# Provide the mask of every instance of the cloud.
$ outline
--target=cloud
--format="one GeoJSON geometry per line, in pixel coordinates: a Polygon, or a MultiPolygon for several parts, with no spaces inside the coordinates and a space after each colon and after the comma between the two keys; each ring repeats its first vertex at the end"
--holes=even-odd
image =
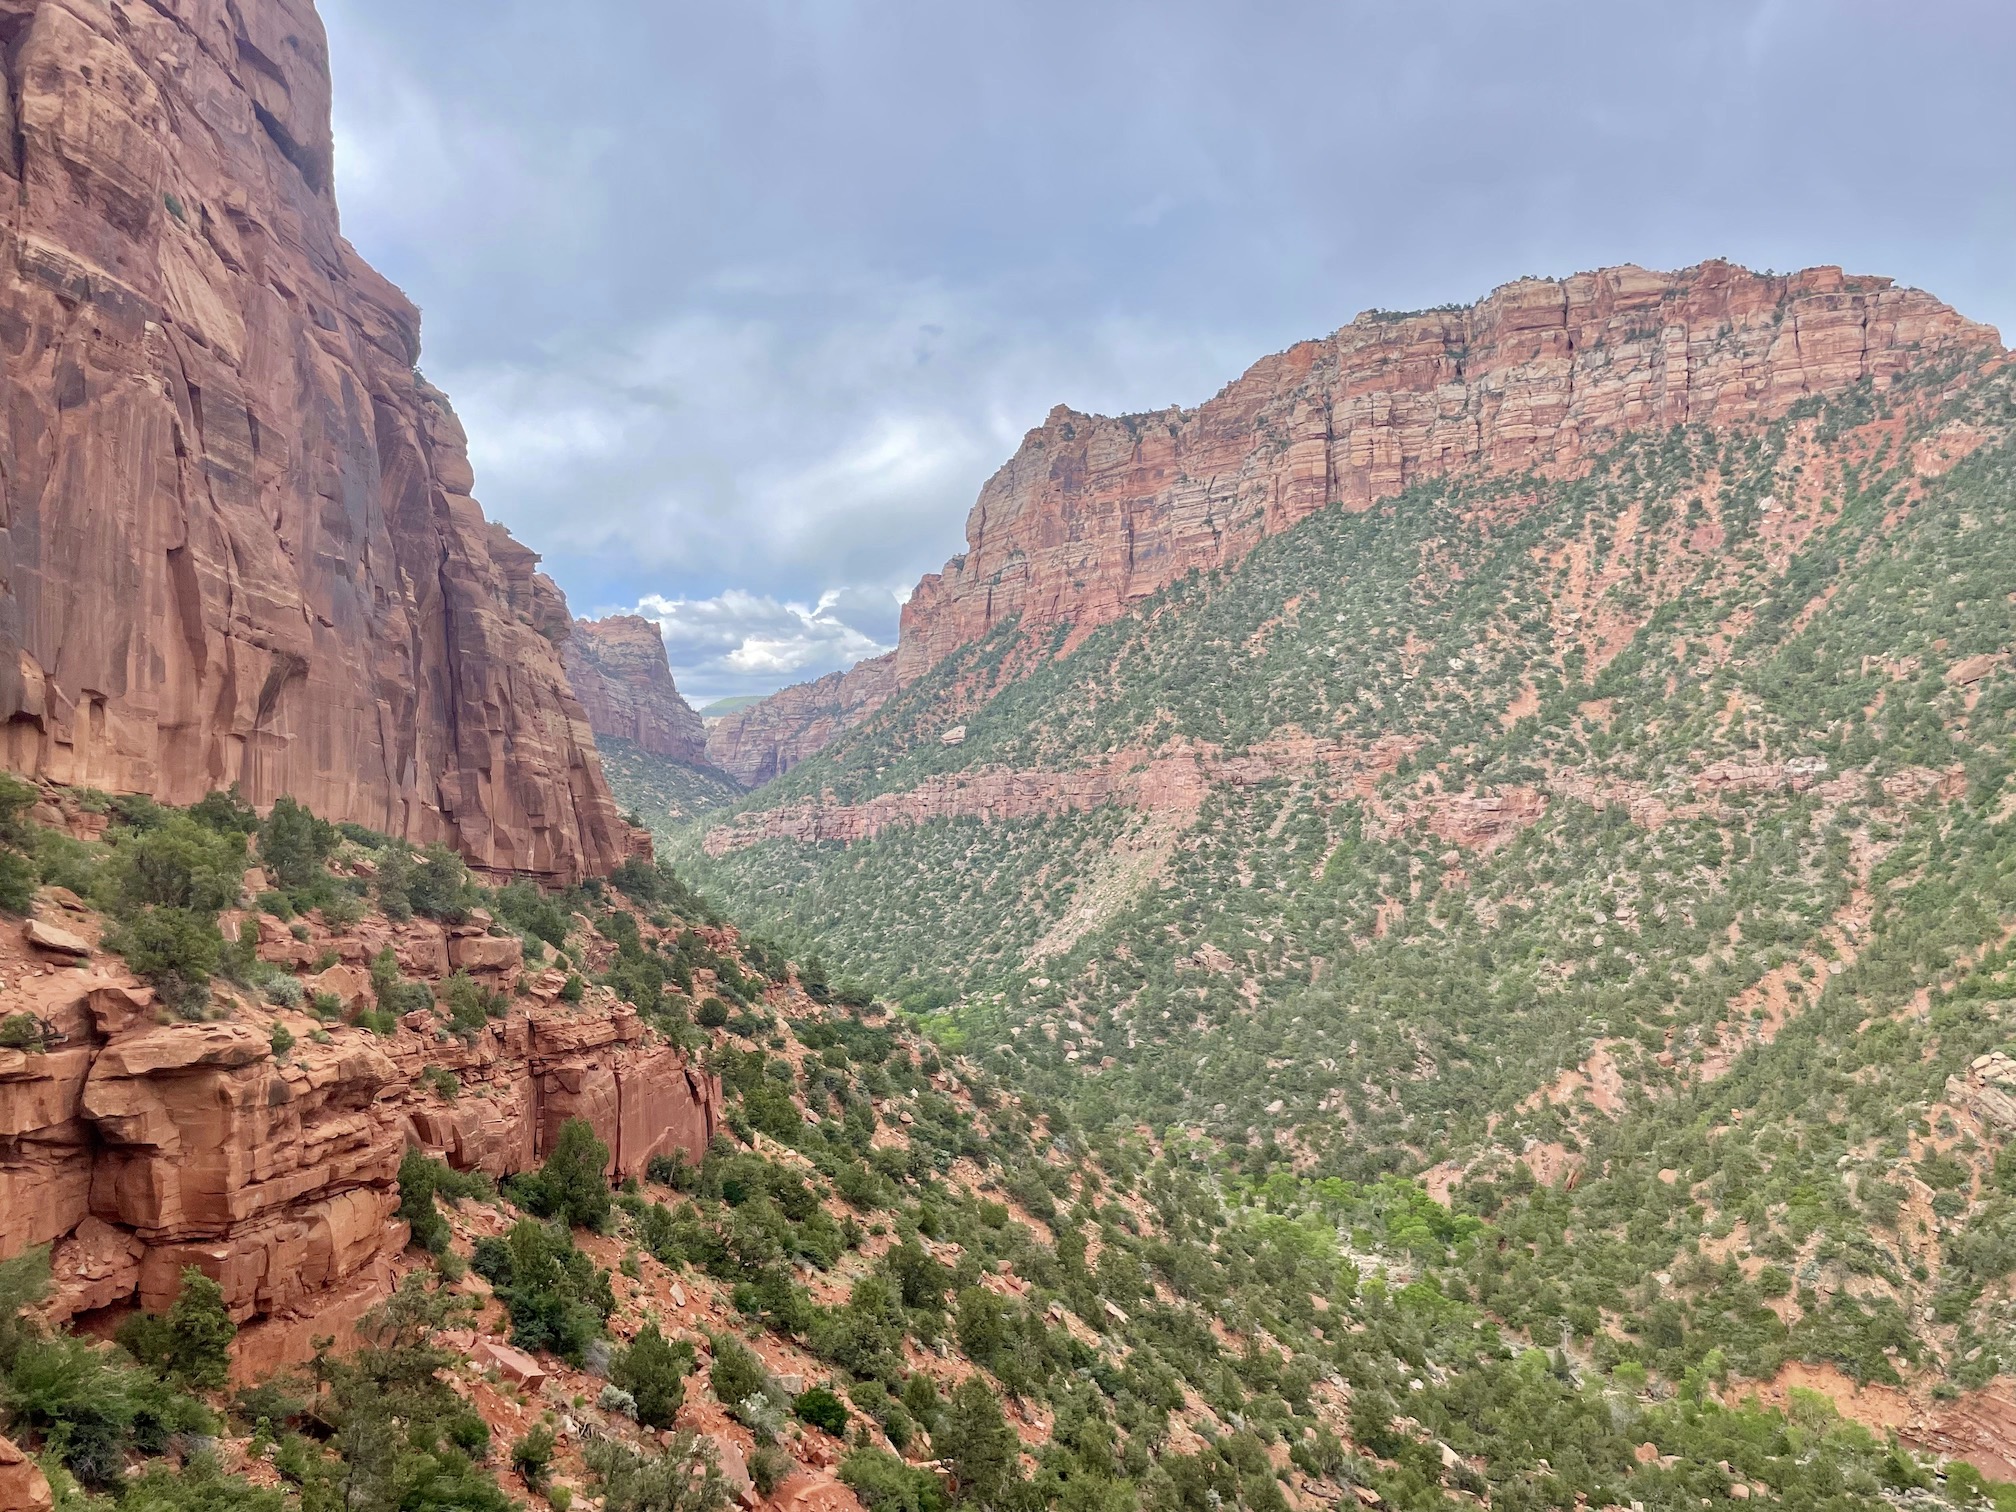
{"type": "MultiPolygon", "coordinates": [[[[2015,9],[1978,2],[1947,7],[1937,28],[1904,7],[1728,0],[1636,11],[1595,0],[1390,6],[1295,0],[1257,9],[1208,0],[1026,0],[1010,6],[750,0],[714,6],[575,0],[559,25],[549,0],[491,0],[474,26],[466,0],[321,0],[335,66],[338,188],[347,235],[425,310],[424,367],[463,413],[484,507],[538,551],[575,604],[716,606],[801,606],[804,620],[746,665],[824,667],[832,620],[883,644],[846,595],[890,596],[958,551],[977,490],[1054,403],[1107,412],[1199,402],[1264,354],[1336,328],[1361,309],[1471,300],[1508,279],[1630,260],[1670,269],[1719,255],[1779,269],[1830,261],[1930,288],[1968,313],[2016,331],[2016,264],[2006,254],[2016,197],[2015,9]]],[[[693,674],[754,685],[768,674],[694,662],[693,674]]]]}
{"type": "Polygon", "coordinates": [[[697,705],[723,697],[762,692],[838,670],[891,649],[899,600],[892,590],[833,589],[808,606],[732,588],[707,600],[648,595],[623,611],[641,615],[659,624],[677,684],[688,699],[697,705]]]}

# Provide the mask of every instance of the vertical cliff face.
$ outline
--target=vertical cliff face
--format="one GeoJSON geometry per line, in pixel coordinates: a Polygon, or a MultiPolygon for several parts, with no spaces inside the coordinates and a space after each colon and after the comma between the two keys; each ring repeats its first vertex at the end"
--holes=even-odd
{"type": "Polygon", "coordinates": [[[641,616],[623,615],[597,620],[576,620],[563,647],[563,666],[595,734],[619,737],[652,754],[690,765],[707,765],[707,733],[701,719],[680,694],[673,679],[661,634],[656,625],[641,616]]]}
{"type": "Polygon", "coordinates": [[[784,689],[767,699],[723,715],[708,732],[707,749],[712,763],[751,788],[772,780],[811,755],[875,711],[898,690],[894,653],[864,661],[853,668],[784,689]]]}
{"type": "Polygon", "coordinates": [[[323,30],[309,0],[185,0],[140,7],[95,0],[0,0],[0,385],[5,456],[0,492],[0,763],[27,775],[186,802],[233,781],[257,804],[289,792],[321,813],[423,841],[451,841],[481,868],[574,879],[620,862],[626,838],[557,650],[570,618],[535,556],[481,514],[461,430],[446,400],[418,376],[418,312],[341,239],[331,187],[330,82],[323,30]]]}
{"type": "MultiPolygon", "coordinates": [[[[1730,429],[1775,419],[1804,397],[1838,392],[1866,379],[1878,384],[1961,354],[2000,350],[1996,335],[1924,293],[1825,267],[1777,277],[1714,261],[1671,275],[1630,267],[1506,285],[1474,306],[1407,315],[1366,313],[1333,335],[1264,359],[1199,408],[1107,419],[1057,407],[985,486],[967,521],[968,551],[922,581],[904,609],[892,685],[909,686],[947,654],[1016,615],[1026,630],[1068,623],[1082,633],[1187,573],[1235,563],[1257,542],[1333,502],[1360,511],[1425,477],[1461,471],[1573,473],[1583,458],[1623,432],[1692,422],[1730,429]]],[[[741,712],[736,759],[745,771],[776,775],[864,716],[808,696],[815,683],[741,712]]]]}

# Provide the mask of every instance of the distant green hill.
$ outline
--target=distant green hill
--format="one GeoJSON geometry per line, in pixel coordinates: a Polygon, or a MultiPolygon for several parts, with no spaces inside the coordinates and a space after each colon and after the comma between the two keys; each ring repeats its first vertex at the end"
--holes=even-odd
{"type": "Polygon", "coordinates": [[[690,766],[644,750],[619,737],[604,735],[596,737],[605,773],[617,802],[656,835],[670,834],[672,826],[704,816],[734,803],[745,791],[731,778],[714,768],[690,766]]]}
{"type": "Polygon", "coordinates": [[[1460,477],[1423,483],[1360,515],[1332,508],[1260,544],[1238,568],[1185,578],[1066,652],[1022,644],[1012,623],[954,654],[848,737],[669,847],[698,886],[798,947],[883,985],[1000,1071],[1099,1125],[1197,1133],[1250,1151],[1253,1171],[1361,1179],[1410,1173],[1520,1239],[1475,1257],[1453,1287],[1538,1340],[1575,1339],[1601,1363],[1623,1351],[1676,1381],[1704,1359],[1756,1379],[1796,1357],[1882,1381],[1926,1371],[1972,1386],[2015,1364],[2016,1160],[1980,1055],[2016,1046],[2016,783],[2016,385],[1994,370],[1952,388],[1954,372],[1801,406],[1782,423],[1737,435],[1688,426],[1625,438],[1582,479],[1460,477]]]}

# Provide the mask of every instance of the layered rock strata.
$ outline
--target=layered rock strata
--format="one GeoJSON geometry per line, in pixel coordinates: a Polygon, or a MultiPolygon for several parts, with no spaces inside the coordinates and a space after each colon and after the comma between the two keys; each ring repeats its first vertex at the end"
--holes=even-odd
{"type": "Polygon", "coordinates": [[[1506,285],[1473,306],[1402,315],[1368,311],[1332,335],[1265,358],[1201,407],[1109,418],[1056,408],[984,487],[967,521],[967,551],[921,581],[906,605],[892,667],[874,667],[885,692],[872,704],[839,705],[816,684],[786,690],[716,729],[717,760],[753,784],[801,761],[952,652],[1015,616],[1028,631],[1068,623],[1081,635],[1190,571],[1236,563],[1259,540],[1330,504],[1361,511],[1422,479],[1467,470],[1567,474],[1626,431],[1694,423],[1729,429],[1778,419],[1800,400],[2001,349],[1997,335],[1924,293],[1826,266],[1780,277],[1712,261],[1671,275],[1630,266],[1506,285]]]}
{"type": "Polygon", "coordinates": [[[289,792],[319,812],[420,841],[451,841],[481,868],[570,879],[607,871],[623,858],[626,837],[556,649],[570,616],[533,554],[481,514],[461,428],[446,400],[419,376],[419,313],[341,238],[331,184],[330,78],[324,32],[309,0],[189,0],[133,7],[96,0],[0,0],[0,393],[0,764],[38,778],[187,802],[234,782],[256,804],[289,792]]]}
{"type": "Polygon", "coordinates": [[[702,721],[676,688],[659,628],[642,616],[620,615],[598,620],[575,620],[563,650],[563,664],[571,686],[597,736],[618,736],[647,752],[689,765],[708,766],[707,733],[702,721]]]}

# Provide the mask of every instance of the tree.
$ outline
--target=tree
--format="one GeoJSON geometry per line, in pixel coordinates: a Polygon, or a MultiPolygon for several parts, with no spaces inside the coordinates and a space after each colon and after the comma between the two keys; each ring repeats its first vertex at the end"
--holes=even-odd
{"type": "Polygon", "coordinates": [[[324,861],[333,852],[340,837],[334,826],[318,818],[288,795],[277,799],[259,830],[259,856],[280,887],[289,890],[307,888],[323,875],[324,861]]]}
{"type": "Polygon", "coordinates": [[[611,1158],[609,1148],[596,1137],[593,1126],[583,1118],[567,1119],[541,1171],[513,1182],[510,1190],[514,1199],[536,1215],[561,1221],[570,1227],[584,1227],[599,1232],[606,1230],[612,1215],[612,1197],[606,1174],[611,1158]]]}
{"type": "Polygon", "coordinates": [[[609,1439],[589,1443],[583,1458],[601,1483],[604,1512],[720,1512],[728,1505],[728,1486],[715,1460],[712,1448],[691,1431],[681,1430],[661,1454],[649,1458],[609,1439]]]}
{"type": "Polygon", "coordinates": [[[952,1394],[941,1430],[933,1434],[933,1447],[951,1471],[959,1497],[986,1506],[1002,1505],[1010,1489],[1019,1481],[1019,1440],[1005,1419],[994,1392],[984,1378],[975,1374],[962,1381],[952,1394]]]}
{"type": "Polygon", "coordinates": [[[691,1343],[682,1340],[675,1344],[666,1340],[655,1323],[647,1323],[616,1357],[611,1370],[611,1381],[631,1393],[635,1400],[638,1420],[649,1427],[669,1428],[684,1399],[684,1378],[694,1369],[695,1355],[691,1343]]]}

